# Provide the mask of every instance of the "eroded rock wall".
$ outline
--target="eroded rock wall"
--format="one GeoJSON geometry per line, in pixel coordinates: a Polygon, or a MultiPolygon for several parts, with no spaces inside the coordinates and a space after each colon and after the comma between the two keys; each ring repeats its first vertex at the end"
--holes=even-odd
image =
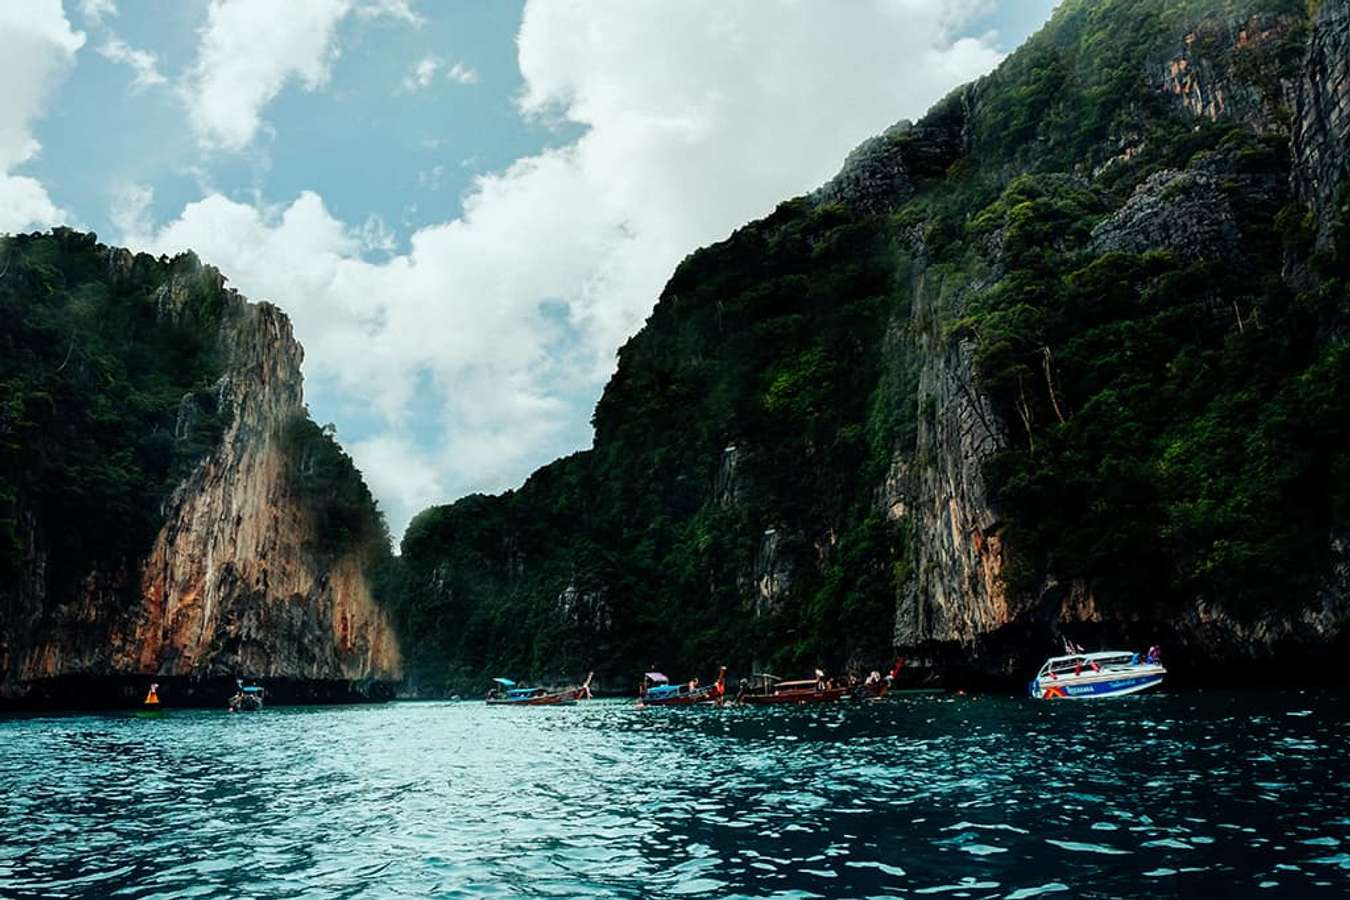
{"type": "MultiPolygon", "coordinates": [[[[89,571],[71,597],[44,596],[40,536],[33,530],[32,624],[28,647],[12,647],[0,694],[22,699],[36,682],[57,678],[139,675],[188,678],[271,677],[300,682],[396,681],[400,676],[400,653],[387,616],[375,602],[366,567],[366,548],[353,547],[336,555],[319,550],[318,523],[291,481],[283,432],[289,418],[305,415],[300,367],[303,353],[283,312],[269,303],[251,303],[225,287],[220,273],[194,262],[179,269],[155,298],[162,321],[178,316],[188,295],[202,280],[226,297],[218,344],[225,371],[216,386],[217,412],[226,423],[220,442],[190,473],[165,503],[163,525],[139,571],[89,571]]],[[[137,260],[123,250],[109,255],[109,279],[129,271],[137,260]]],[[[190,398],[186,398],[178,418],[192,415],[190,398]]]]}
{"type": "Polygon", "coordinates": [[[1332,217],[1331,206],[1339,188],[1350,179],[1350,0],[1323,0],[1315,23],[1302,78],[1299,84],[1293,123],[1294,183],[1299,196],[1316,210],[1323,238],[1332,217]]]}

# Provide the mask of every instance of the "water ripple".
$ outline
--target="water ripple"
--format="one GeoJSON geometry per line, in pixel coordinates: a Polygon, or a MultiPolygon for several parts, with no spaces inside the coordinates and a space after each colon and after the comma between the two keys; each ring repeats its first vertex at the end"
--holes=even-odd
{"type": "Polygon", "coordinates": [[[377,707],[274,709],[253,717],[203,711],[169,711],[160,718],[89,716],[0,719],[0,897],[424,897],[847,897],[895,894],[1027,898],[1064,893],[1131,897],[1157,894],[1301,896],[1320,886],[1350,891],[1350,792],[1349,705],[1334,695],[1271,692],[1159,695],[1101,704],[1047,704],[1001,698],[913,697],[835,708],[639,710],[624,702],[596,702],[567,709],[509,710],[467,703],[397,704],[377,707]]]}

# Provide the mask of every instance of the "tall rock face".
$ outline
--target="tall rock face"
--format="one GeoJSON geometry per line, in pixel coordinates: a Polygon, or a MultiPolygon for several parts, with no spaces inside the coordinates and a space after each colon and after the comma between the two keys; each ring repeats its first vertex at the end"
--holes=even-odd
{"type": "Polygon", "coordinates": [[[628,342],[596,411],[594,447],[542,470],[518,491],[425,511],[403,544],[408,591],[398,614],[406,629],[425,636],[411,665],[428,686],[446,688],[502,671],[560,676],[594,668],[616,680],[652,664],[693,674],[718,664],[792,671],[880,666],[898,653],[935,678],[1017,682],[1066,637],[1088,646],[1163,644],[1179,677],[1273,671],[1252,661],[1297,659],[1301,670],[1329,670],[1350,641],[1346,538],[1350,525],[1350,189],[1346,189],[1346,0],[1064,0],[1048,25],[987,78],[954,92],[917,123],[903,122],[857,148],[832,182],[684,260],[642,330],[628,342]]]}
{"type": "Polygon", "coordinates": [[[53,235],[8,238],[5,249],[10,271],[5,300],[13,308],[8,345],[28,356],[12,387],[19,403],[0,424],[15,439],[3,460],[6,492],[0,515],[12,523],[21,577],[0,588],[0,695],[13,702],[71,702],[113,698],[146,677],[177,685],[169,697],[190,695],[193,684],[227,682],[236,676],[284,681],[295,696],[340,697],[399,679],[401,662],[390,621],[372,594],[371,572],[388,552],[382,525],[355,468],[326,433],[310,422],[303,402],[300,347],[283,312],[268,303],[252,304],[225,286],[224,277],[189,254],[165,261],[97,245],[92,237],[58,229],[53,235]],[[89,521],[109,481],[125,515],[89,521]],[[63,363],[43,341],[53,329],[65,332],[57,356],[72,348],[63,363]],[[64,392],[71,400],[67,409],[45,405],[64,392]],[[107,397],[89,393],[109,384],[107,397]],[[347,526],[335,538],[334,521],[347,526]]]}
{"type": "Polygon", "coordinates": [[[1350,178],[1350,3],[1345,0],[1324,0],[1317,14],[1302,75],[1298,83],[1292,138],[1296,165],[1294,171],[1295,187],[1300,197],[1316,211],[1323,238],[1336,219],[1336,193],[1350,178]]]}

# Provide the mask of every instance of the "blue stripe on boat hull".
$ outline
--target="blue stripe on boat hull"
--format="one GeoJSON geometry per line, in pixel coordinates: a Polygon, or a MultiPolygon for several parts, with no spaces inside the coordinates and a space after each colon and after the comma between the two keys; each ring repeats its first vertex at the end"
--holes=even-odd
{"type": "Polygon", "coordinates": [[[1067,684],[1062,681],[1052,681],[1044,682],[1038,679],[1032,682],[1032,696],[1041,699],[1083,699],[1122,696],[1138,692],[1157,685],[1163,680],[1163,675],[1146,675],[1142,676],[1126,676],[1115,679],[1085,684],[1067,684]]]}

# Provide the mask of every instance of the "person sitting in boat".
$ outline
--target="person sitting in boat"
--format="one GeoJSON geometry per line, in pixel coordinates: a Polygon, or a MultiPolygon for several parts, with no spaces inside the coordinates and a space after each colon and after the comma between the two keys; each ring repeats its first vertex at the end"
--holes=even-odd
{"type": "Polygon", "coordinates": [[[1155,665],[1160,664],[1161,660],[1160,648],[1156,645],[1151,645],[1146,656],[1146,661],[1148,664],[1155,665]]]}
{"type": "Polygon", "coordinates": [[[825,673],[820,669],[815,669],[816,679],[816,683],[815,688],[817,692],[823,692],[826,688],[826,680],[825,673]]]}
{"type": "Polygon", "coordinates": [[[878,670],[872,670],[866,678],[864,685],[867,687],[872,687],[877,685],[882,681],[882,676],[878,670]]]}
{"type": "Polygon", "coordinates": [[[700,684],[700,680],[696,677],[689,682],[688,687],[690,694],[698,690],[700,684]]]}

